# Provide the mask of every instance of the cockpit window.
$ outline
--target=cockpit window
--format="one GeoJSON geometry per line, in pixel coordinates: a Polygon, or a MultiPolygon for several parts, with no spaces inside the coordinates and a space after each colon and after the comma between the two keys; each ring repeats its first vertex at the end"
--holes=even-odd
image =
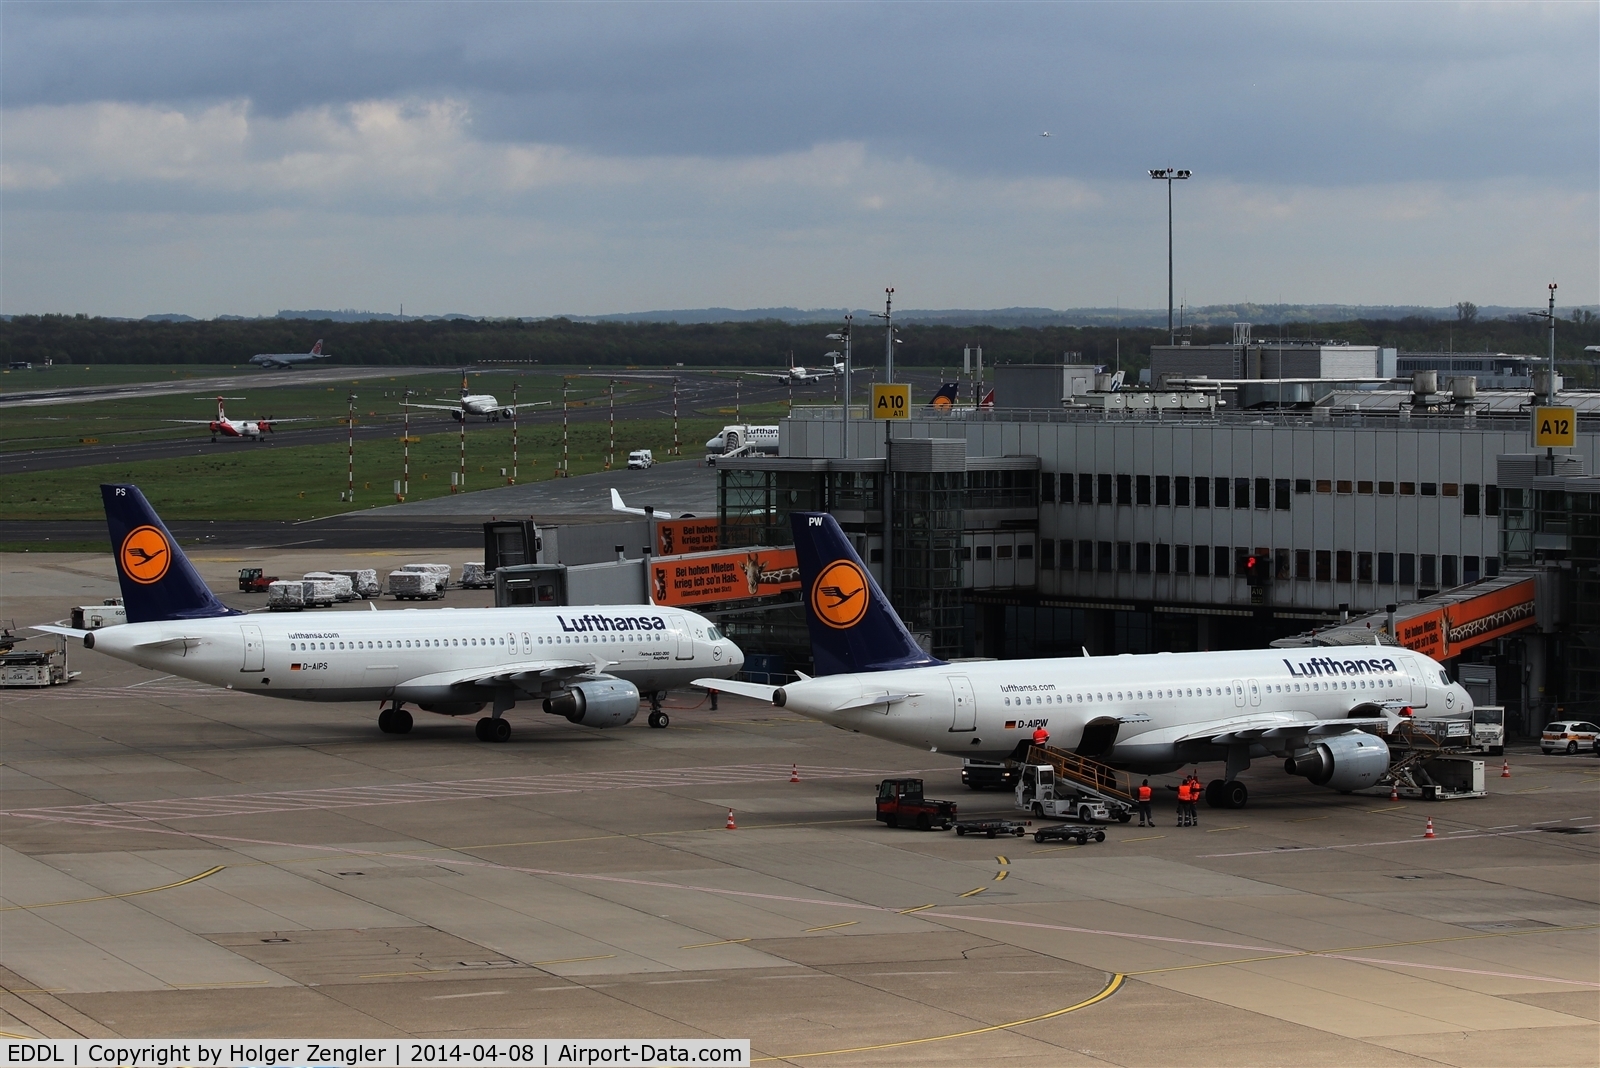
{"type": "Polygon", "coordinates": [[[709,640],[713,641],[720,640],[722,636],[718,629],[714,626],[709,626],[707,632],[709,640]]]}
{"type": "Polygon", "coordinates": [[[1439,675],[1443,684],[1448,686],[1451,681],[1448,675],[1444,670],[1440,670],[1439,675]]]}

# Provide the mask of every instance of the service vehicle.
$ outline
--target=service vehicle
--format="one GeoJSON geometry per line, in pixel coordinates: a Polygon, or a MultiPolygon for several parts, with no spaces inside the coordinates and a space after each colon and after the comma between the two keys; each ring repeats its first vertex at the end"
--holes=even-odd
{"type": "Polygon", "coordinates": [[[403,572],[416,572],[434,574],[437,588],[441,593],[449,588],[450,582],[451,569],[449,565],[432,563],[404,564],[399,570],[403,572]]]}
{"type": "Polygon", "coordinates": [[[272,582],[278,581],[278,576],[271,576],[265,575],[262,568],[258,567],[239,568],[238,577],[240,592],[266,592],[272,582]]]}
{"type": "Polygon", "coordinates": [[[954,826],[957,836],[963,836],[970,834],[983,835],[991,839],[1001,835],[1021,837],[1026,833],[1026,823],[1003,819],[978,819],[974,820],[957,821],[954,826]]]}
{"type": "Polygon", "coordinates": [[[1017,771],[1014,765],[1002,762],[968,759],[963,759],[961,777],[964,784],[971,790],[1002,789],[1013,787],[1017,779],[1017,771]]]}
{"type": "Polygon", "coordinates": [[[884,779],[879,785],[876,806],[876,819],[890,827],[914,827],[919,830],[949,829],[957,818],[957,805],[950,801],[925,798],[923,780],[916,778],[884,779]]]}
{"type": "Polygon", "coordinates": [[[274,580],[268,587],[268,607],[270,611],[302,611],[314,601],[313,585],[302,580],[274,580]]]}
{"type": "Polygon", "coordinates": [[[1044,843],[1048,841],[1065,841],[1081,845],[1103,842],[1106,836],[1103,830],[1088,827],[1066,824],[1052,824],[1034,830],[1033,837],[1036,843],[1044,843]]]}
{"type": "Polygon", "coordinates": [[[1056,774],[1056,769],[1049,764],[1027,764],[1021,766],[1021,776],[1015,788],[1016,808],[1030,812],[1037,818],[1051,817],[1078,820],[1082,822],[1110,822],[1115,816],[1103,798],[1090,795],[1070,781],[1056,774]]]}
{"type": "Polygon", "coordinates": [[[339,599],[340,590],[338,584],[330,574],[312,572],[302,576],[302,580],[305,584],[305,608],[330,607],[339,599]]]}
{"type": "Polygon", "coordinates": [[[434,573],[419,571],[398,570],[389,573],[387,577],[387,587],[390,594],[397,600],[440,600],[444,595],[438,584],[437,577],[434,573]]]}
{"type": "Polygon", "coordinates": [[[493,571],[487,571],[483,562],[463,562],[460,583],[460,587],[464,589],[476,589],[493,588],[495,584],[493,571]]]}
{"type": "Polygon", "coordinates": [[[652,450],[647,449],[630,451],[627,461],[627,468],[631,470],[646,470],[655,465],[652,450]]]}
{"type": "Polygon", "coordinates": [[[1505,710],[1503,706],[1477,705],[1473,711],[1472,740],[1475,747],[1489,755],[1503,755],[1505,734],[1505,710]]]}
{"type": "Polygon", "coordinates": [[[348,574],[320,571],[303,574],[302,580],[331,584],[332,600],[342,603],[357,599],[360,595],[356,591],[353,583],[348,574]]]}
{"type": "Polygon", "coordinates": [[[121,598],[106,599],[101,605],[75,606],[71,613],[71,624],[74,629],[94,630],[127,622],[126,611],[121,598]]]}
{"type": "Polygon", "coordinates": [[[34,688],[60,685],[77,679],[81,672],[69,671],[65,639],[56,636],[53,648],[39,648],[19,649],[12,646],[0,655],[0,688],[34,688]]]}
{"type": "Polygon", "coordinates": [[[1561,721],[1549,723],[1545,726],[1541,735],[1540,745],[1541,751],[1547,754],[1562,751],[1569,755],[1576,755],[1581,749],[1594,747],[1600,738],[1600,726],[1586,721],[1561,721]]]}
{"type": "Polygon", "coordinates": [[[353,589],[359,597],[369,599],[379,596],[381,592],[381,586],[377,578],[376,569],[366,568],[364,569],[330,569],[331,574],[347,577],[351,581],[353,589]]]}

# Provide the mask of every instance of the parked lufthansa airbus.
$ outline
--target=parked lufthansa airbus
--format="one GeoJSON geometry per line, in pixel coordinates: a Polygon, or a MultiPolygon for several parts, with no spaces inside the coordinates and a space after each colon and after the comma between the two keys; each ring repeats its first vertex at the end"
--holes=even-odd
{"type": "Polygon", "coordinates": [[[779,687],[705,678],[695,684],[757,698],[836,726],[912,746],[972,758],[1002,760],[1023,755],[1035,730],[1047,730],[1053,745],[1131,772],[1166,773],[1193,762],[1222,761],[1226,771],[1205,790],[1212,807],[1243,808],[1249,793],[1237,776],[1259,758],[1278,757],[1287,771],[1343,793],[1372,786],[1388,773],[1389,747],[1370,727],[1392,732],[1402,708],[1426,709],[1429,718],[1471,716],[1470,697],[1431,658],[1411,650],[1380,645],[1306,650],[1260,650],[954,663],[940,661],[918,647],[831,515],[795,512],[792,521],[817,676],[779,687]]]}
{"type": "MultiPolygon", "coordinates": [[[[502,743],[511,735],[504,713],[522,700],[541,700],[545,711],[586,727],[624,726],[637,715],[642,691],[656,694],[702,675],[730,676],[742,668],[743,652],[702,617],[690,611],[649,605],[327,612],[314,615],[244,614],[223,605],[210,591],[136,485],[103,485],[102,492],[128,623],[91,632],[44,624],[34,629],[83,638],[84,646],[140,666],[243,692],[287,699],[330,702],[373,701],[388,705],[377,718],[385,733],[405,734],[414,723],[406,705],[449,716],[475,715],[489,705],[492,713],[477,722],[477,738],[502,743]]],[[[648,717],[652,727],[666,727],[669,719],[657,709],[648,717]]]]}

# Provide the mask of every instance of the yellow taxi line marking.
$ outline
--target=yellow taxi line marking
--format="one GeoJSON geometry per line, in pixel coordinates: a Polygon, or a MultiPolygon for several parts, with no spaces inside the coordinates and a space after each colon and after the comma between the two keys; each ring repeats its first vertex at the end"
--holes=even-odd
{"type": "Polygon", "coordinates": [[[1322,816],[1298,818],[1289,820],[1286,822],[1306,822],[1330,819],[1331,815],[1324,815],[1322,816]]]}
{"type": "Polygon", "coordinates": [[[227,865],[219,865],[201,873],[175,882],[158,886],[124,893],[103,895],[83,898],[28,905],[17,905],[0,907],[0,912],[37,909],[76,904],[122,899],[171,889],[194,883],[209,877],[223,870],[227,865]]]}
{"type": "Polygon", "coordinates": [[[1130,839],[1120,840],[1124,843],[1128,843],[1146,841],[1159,839],[1167,837],[1164,835],[1159,835],[1155,836],[1148,836],[1130,839]]]}
{"type": "Polygon", "coordinates": [[[1091,997],[1072,1005],[1030,1017],[949,1034],[850,1048],[755,1058],[755,1062],[791,1060],[891,1049],[992,1033],[1054,1018],[1095,1005],[1116,993],[1126,983],[1127,975],[1117,972],[1100,991],[1091,997]]]}
{"type": "Polygon", "coordinates": [[[960,897],[965,898],[977,895],[988,888],[980,886],[980,887],[973,889],[959,895],[960,897]]]}
{"type": "Polygon", "coordinates": [[[0,1031],[0,1038],[24,1040],[33,1040],[35,1036],[19,1034],[10,1032],[0,1031]]]}
{"type": "Polygon", "coordinates": [[[1234,826],[1208,829],[1205,833],[1216,833],[1240,829],[1245,829],[1245,825],[1236,825],[1234,826]]]}
{"type": "Polygon", "coordinates": [[[845,922],[806,929],[805,933],[812,933],[846,927],[858,924],[860,921],[848,921],[845,922]]]}
{"type": "Polygon", "coordinates": [[[530,966],[541,966],[568,963],[582,962],[615,958],[615,954],[599,955],[528,962],[530,966]]]}
{"type": "Polygon", "coordinates": [[[1009,871],[1007,870],[1001,870],[995,874],[992,881],[1003,881],[1008,877],[1009,871]]]}
{"type": "Polygon", "coordinates": [[[725,945],[744,943],[752,940],[750,937],[744,938],[723,940],[697,944],[687,945],[679,948],[683,949],[704,948],[725,945]]]}
{"type": "Polygon", "coordinates": [[[903,910],[899,910],[898,914],[905,915],[910,914],[937,907],[933,904],[926,904],[903,910]]]}
{"type": "Polygon", "coordinates": [[[1004,866],[1008,865],[1009,861],[1007,857],[1003,855],[997,855],[996,860],[999,865],[1004,866]]]}

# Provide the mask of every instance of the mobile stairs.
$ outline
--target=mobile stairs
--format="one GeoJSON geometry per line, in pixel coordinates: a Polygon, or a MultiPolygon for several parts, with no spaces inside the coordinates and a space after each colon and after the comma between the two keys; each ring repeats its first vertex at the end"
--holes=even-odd
{"type": "Polygon", "coordinates": [[[1078,793],[1103,803],[1113,819],[1124,823],[1129,821],[1136,810],[1135,788],[1129,774],[1075,753],[1050,746],[1035,746],[1029,748],[1026,763],[1051,765],[1057,780],[1069,783],[1078,793]]]}

